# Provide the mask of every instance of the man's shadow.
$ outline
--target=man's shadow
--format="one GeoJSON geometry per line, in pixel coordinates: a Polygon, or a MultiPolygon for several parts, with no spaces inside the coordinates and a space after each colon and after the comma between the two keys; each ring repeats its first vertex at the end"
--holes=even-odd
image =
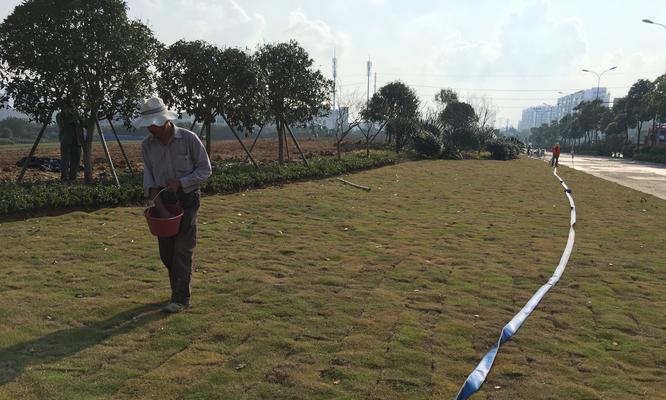
{"type": "Polygon", "coordinates": [[[167,316],[159,310],[163,303],[155,303],[139,306],[120,313],[106,320],[88,323],[80,327],[65,329],[51,333],[45,336],[26,342],[17,344],[0,350],[0,386],[14,380],[21,375],[26,368],[32,365],[42,364],[55,362],[93,346],[113,336],[123,334],[151,322],[167,316]]]}

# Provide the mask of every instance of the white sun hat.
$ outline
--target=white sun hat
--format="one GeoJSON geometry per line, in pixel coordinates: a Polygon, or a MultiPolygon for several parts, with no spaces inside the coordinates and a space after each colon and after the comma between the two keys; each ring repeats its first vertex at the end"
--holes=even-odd
{"type": "Polygon", "coordinates": [[[178,119],[178,114],[175,112],[167,109],[162,99],[158,97],[152,97],[146,100],[145,100],[141,107],[140,113],[141,117],[135,121],[135,127],[144,127],[154,125],[160,126],[164,125],[166,121],[178,119]]]}

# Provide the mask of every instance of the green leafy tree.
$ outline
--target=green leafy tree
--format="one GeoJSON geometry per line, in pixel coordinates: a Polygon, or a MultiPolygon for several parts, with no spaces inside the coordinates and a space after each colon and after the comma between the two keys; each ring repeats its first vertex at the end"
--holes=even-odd
{"type": "Polygon", "coordinates": [[[201,122],[206,133],[205,138],[206,149],[210,155],[211,143],[210,129],[217,113],[217,97],[221,85],[217,62],[220,52],[218,48],[204,41],[187,41],[181,40],[174,43],[162,52],[157,63],[158,76],[157,83],[157,89],[160,96],[169,107],[173,107],[180,113],[186,113],[194,118],[195,122],[201,122]]]}
{"type": "Polygon", "coordinates": [[[612,121],[605,127],[606,143],[609,152],[618,152],[622,151],[622,148],[625,141],[625,129],[615,121],[612,121]]]}
{"type": "Polygon", "coordinates": [[[168,47],[162,54],[158,63],[159,78],[158,83],[158,91],[165,103],[176,108],[179,113],[186,113],[193,116],[196,122],[201,122],[206,133],[205,137],[206,148],[209,154],[211,150],[211,125],[218,117],[224,120],[231,129],[252,132],[254,126],[259,123],[261,112],[261,87],[258,80],[258,72],[251,56],[245,51],[235,48],[220,49],[204,41],[185,41],[181,40],[168,47]]]}
{"type": "Polygon", "coordinates": [[[459,101],[458,95],[453,89],[448,88],[442,89],[435,95],[435,102],[443,109],[449,104],[454,103],[459,101]]]}
{"type": "Polygon", "coordinates": [[[325,115],[330,108],[329,97],[333,82],[324,77],[321,72],[313,68],[313,61],[305,50],[296,41],[292,40],[287,43],[264,44],[255,52],[254,59],[257,64],[263,93],[265,93],[265,120],[274,120],[277,128],[279,146],[278,150],[279,162],[284,163],[284,151],[286,147],[286,134],[287,124],[304,124],[319,116],[325,115]]]}
{"type": "Polygon", "coordinates": [[[578,113],[578,120],[580,128],[583,131],[589,145],[593,142],[595,133],[600,127],[605,108],[600,100],[595,100],[588,102],[581,102],[575,109],[578,113]]]}
{"type": "Polygon", "coordinates": [[[631,99],[627,97],[615,99],[612,109],[613,121],[617,128],[623,130],[625,137],[625,143],[629,143],[629,129],[635,127],[637,123],[636,119],[634,118],[633,105],[631,99]]]}
{"type": "MultiPolygon", "coordinates": [[[[654,87],[652,92],[649,98],[650,109],[653,114],[653,122],[655,125],[657,120],[662,122],[666,120],[666,75],[662,75],[654,81],[654,87]]],[[[653,132],[653,138],[652,140],[654,144],[654,129],[653,132]]],[[[640,140],[638,144],[640,147],[640,140]]]]}
{"type": "Polygon", "coordinates": [[[560,141],[561,137],[561,132],[562,128],[560,123],[554,120],[550,125],[546,124],[542,124],[540,127],[536,127],[531,129],[531,134],[529,140],[537,147],[545,148],[549,148],[553,146],[560,141]]]}
{"type": "MultiPolygon", "coordinates": [[[[625,112],[627,115],[627,122],[632,122],[631,126],[628,123],[627,127],[636,127],[638,144],[640,145],[640,139],[642,128],[644,122],[654,118],[654,109],[652,106],[652,94],[655,89],[655,84],[649,80],[641,79],[632,85],[626,97],[628,104],[625,108],[625,112]]],[[[626,137],[628,143],[628,128],[626,137]]]]}
{"type": "Polygon", "coordinates": [[[475,135],[476,124],[478,123],[478,118],[473,107],[469,104],[465,102],[454,102],[448,104],[443,111],[438,115],[444,129],[444,133],[443,142],[445,150],[450,153],[465,149],[476,149],[479,144],[475,135]]]}
{"type": "Polygon", "coordinates": [[[54,110],[59,108],[66,97],[78,111],[88,133],[84,145],[84,179],[86,183],[92,183],[92,141],[98,116],[119,115],[129,124],[136,111],[136,99],[150,94],[152,81],[151,65],[156,58],[159,45],[149,28],[140,22],[128,19],[126,2],[120,0],[26,0],[15,8],[11,14],[0,24],[0,61],[4,66],[5,93],[13,99],[15,108],[31,116],[33,120],[45,124],[51,123],[54,110]]]}
{"type": "Polygon", "coordinates": [[[365,120],[377,125],[380,127],[373,137],[370,133],[370,124],[367,124],[366,131],[361,130],[366,138],[366,150],[368,151],[371,142],[382,129],[382,127],[386,127],[388,142],[391,143],[391,138],[395,136],[395,149],[397,154],[401,150],[408,141],[412,134],[416,132],[416,123],[419,118],[419,109],[420,101],[414,90],[398,80],[387,84],[380,88],[373,96],[365,109],[362,113],[365,120]]]}
{"type": "Polygon", "coordinates": [[[572,133],[572,124],[573,114],[567,114],[559,120],[559,132],[563,140],[565,140],[571,145],[573,140],[572,133]]]}

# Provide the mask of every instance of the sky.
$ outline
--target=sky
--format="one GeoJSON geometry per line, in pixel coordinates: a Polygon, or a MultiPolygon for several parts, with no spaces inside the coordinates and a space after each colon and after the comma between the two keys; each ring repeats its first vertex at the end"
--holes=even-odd
{"type": "MultiPolygon", "coordinates": [[[[609,88],[612,97],[623,97],[636,79],[655,79],[666,71],[666,28],[640,22],[645,18],[666,24],[666,0],[466,0],[340,0],[327,2],[294,0],[126,0],[130,17],[144,21],[153,29],[157,38],[168,45],[178,40],[205,40],[222,47],[246,47],[252,50],[261,44],[295,39],[307,50],[325,76],[332,78],[332,59],[335,50],[338,65],[337,82],[338,98],[365,97],[367,86],[367,61],[372,60],[371,93],[376,72],[378,88],[391,81],[399,80],[414,88],[425,106],[431,105],[435,94],[441,88],[454,88],[462,99],[476,101],[482,97],[498,110],[496,126],[516,125],[525,107],[545,104],[555,104],[557,97],[582,89],[597,87],[597,76],[580,71],[584,69],[600,72],[613,66],[618,68],[603,75],[601,85],[609,88]]],[[[0,19],[4,19],[21,0],[0,0],[0,19]]]]}

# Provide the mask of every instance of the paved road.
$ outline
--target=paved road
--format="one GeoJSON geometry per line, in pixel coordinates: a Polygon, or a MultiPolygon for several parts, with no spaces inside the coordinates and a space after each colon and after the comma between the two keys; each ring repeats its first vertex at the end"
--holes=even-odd
{"type": "MultiPolygon", "coordinates": [[[[605,157],[576,155],[573,164],[574,169],[582,171],[590,174],[642,192],[647,193],[666,200],[666,164],[661,164],[644,162],[605,157]]],[[[572,159],[570,153],[562,153],[559,161],[560,165],[572,167],[572,159]]],[[[552,154],[546,153],[545,159],[550,160],[552,154]]]]}

